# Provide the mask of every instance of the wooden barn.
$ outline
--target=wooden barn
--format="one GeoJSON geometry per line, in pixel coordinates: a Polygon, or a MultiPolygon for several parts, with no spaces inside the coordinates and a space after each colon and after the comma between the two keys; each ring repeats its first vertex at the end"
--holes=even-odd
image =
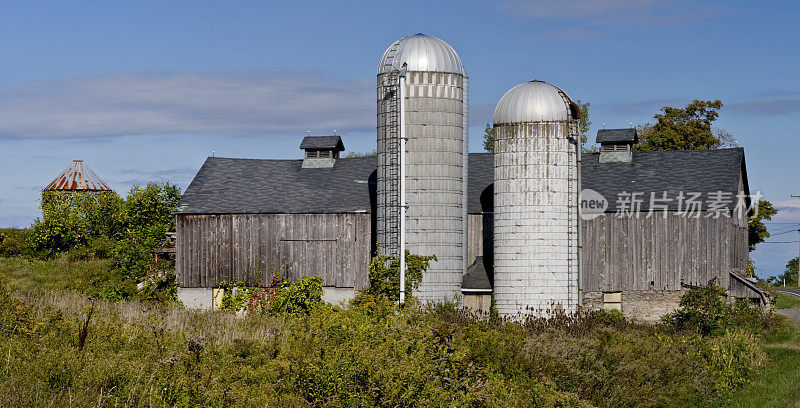
{"type": "MultiPolygon", "coordinates": [[[[367,267],[375,245],[376,156],[339,158],[343,145],[339,137],[313,138],[304,139],[305,158],[294,160],[208,158],[186,191],[175,211],[177,236],[176,269],[180,299],[189,307],[212,308],[215,287],[222,281],[267,282],[277,275],[291,279],[312,274],[323,277],[326,300],[335,303],[351,297],[367,284],[367,267]]],[[[654,319],[674,309],[684,290],[714,280],[729,289],[731,296],[764,304],[767,295],[744,275],[748,261],[747,210],[737,212],[737,204],[750,205],[743,148],[687,151],[632,152],[635,134],[631,137],[599,138],[601,153],[582,155],[582,188],[593,190],[606,200],[607,207],[582,222],[581,291],[584,308],[616,308],[639,319],[654,319]]],[[[484,310],[490,306],[492,290],[493,206],[493,154],[471,153],[468,160],[468,222],[467,269],[462,285],[465,305],[484,310]]]]}

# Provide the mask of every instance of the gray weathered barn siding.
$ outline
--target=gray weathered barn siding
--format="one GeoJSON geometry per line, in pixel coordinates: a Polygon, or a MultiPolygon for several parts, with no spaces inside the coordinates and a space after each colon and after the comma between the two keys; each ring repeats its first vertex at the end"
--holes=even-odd
{"type": "Polygon", "coordinates": [[[467,229],[468,233],[468,243],[467,247],[468,251],[467,256],[467,265],[472,265],[478,256],[483,256],[484,251],[483,222],[483,214],[468,214],[468,225],[467,229]]]}
{"type": "MultiPolygon", "coordinates": [[[[748,257],[747,226],[746,219],[705,217],[710,213],[702,212],[699,218],[683,217],[674,212],[667,212],[667,218],[658,212],[649,218],[642,212],[639,217],[617,217],[615,213],[607,213],[593,220],[584,221],[582,225],[583,241],[582,264],[582,288],[583,292],[598,291],[612,292],[623,291],[681,290],[686,288],[681,285],[702,285],[716,277],[722,286],[731,289],[733,297],[753,297],[755,292],[746,288],[734,293],[735,285],[730,284],[729,272],[746,270],[748,257]]],[[[471,264],[477,256],[484,256],[484,218],[491,219],[491,213],[469,214],[469,259],[471,264]]]]}
{"type": "Polygon", "coordinates": [[[278,272],[282,278],[295,280],[303,276],[322,276],[325,286],[364,288],[367,283],[367,270],[370,257],[371,221],[368,213],[352,214],[234,214],[212,215],[177,215],[176,220],[176,274],[179,287],[216,287],[221,281],[236,281],[269,283],[278,272]]]}
{"type": "Polygon", "coordinates": [[[598,291],[611,292],[620,291],[681,290],[686,285],[703,285],[716,278],[722,287],[729,288],[730,271],[744,271],[747,264],[747,224],[734,219],[721,216],[715,219],[706,212],[701,212],[699,218],[686,217],[674,212],[667,212],[665,217],[659,212],[648,218],[643,213],[636,217],[620,217],[610,212],[595,219],[583,222],[582,285],[584,291],[598,291]]]}

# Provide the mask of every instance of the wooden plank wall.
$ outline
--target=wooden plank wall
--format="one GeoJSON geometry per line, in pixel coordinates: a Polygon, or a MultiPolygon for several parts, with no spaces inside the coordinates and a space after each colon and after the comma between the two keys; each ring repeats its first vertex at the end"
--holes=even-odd
{"type": "Polygon", "coordinates": [[[468,219],[468,258],[467,267],[471,266],[475,261],[476,257],[480,256],[491,257],[493,253],[493,213],[489,212],[478,214],[469,214],[468,219]]]}
{"type": "Polygon", "coordinates": [[[467,244],[468,251],[467,260],[467,267],[471,266],[475,261],[476,257],[483,255],[483,214],[468,214],[468,225],[467,229],[468,233],[467,244]]]}
{"type": "Polygon", "coordinates": [[[729,273],[733,270],[744,270],[748,260],[746,223],[722,216],[718,218],[706,217],[707,213],[701,213],[699,218],[686,217],[670,211],[666,217],[654,215],[650,217],[618,217],[614,214],[605,214],[595,219],[583,222],[583,241],[582,264],[583,287],[585,291],[680,290],[682,284],[701,285],[716,277],[725,289],[729,286],[729,273]]]}
{"type": "Polygon", "coordinates": [[[304,276],[322,276],[325,286],[364,288],[367,283],[367,270],[370,258],[371,223],[370,214],[250,214],[218,215],[180,215],[176,217],[176,270],[178,285],[182,287],[215,287],[222,281],[236,281],[269,283],[276,274],[294,280],[304,276]]]}

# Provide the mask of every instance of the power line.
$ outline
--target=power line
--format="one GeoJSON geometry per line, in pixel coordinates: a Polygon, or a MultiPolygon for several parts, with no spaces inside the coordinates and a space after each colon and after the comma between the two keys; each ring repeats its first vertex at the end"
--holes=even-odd
{"type": "Polygon", "coordinates": [[[795,229],[791,229],[789,230],[782,231],[780,232],[770,233],[770,237],[774,236],[779,235],[790,233],[795,233],[798,231],[795,229]]]}
{"type": "Polygon", "coordinates": [[[775,244],[784,243],[800,243],[800,240],[795,240],[797,241],[765,241],[761,243],[771,243],[775,244]]]}

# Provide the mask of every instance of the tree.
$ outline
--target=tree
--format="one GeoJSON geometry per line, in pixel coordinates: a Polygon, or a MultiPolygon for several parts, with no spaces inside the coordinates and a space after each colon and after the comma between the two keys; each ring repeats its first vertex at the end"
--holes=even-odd
{"type": "Polygon", "coordinates": [[[661,109],[664,114],[653,115],[657,121],[655,125],[646,124],[638,126],[640,143],[635,146],[636,150],[684,150],[713,149],[736,144],[725,130],[712,129],[712,125],[719,115],[718,111],[724,106],[720,100],[708,101],[695,100],[684,108],[677,108],[666,106],[661,109]]]}
{"type": "Polygon", "coordinates": [[[494,153],[494,147],[495,133],[493,127],[488,123],[487,123],[484,131],[483,142],[484,151],[494,153]]]}
{"type": "Polygon", "coordinates": [[[591,124],[589,110],[590,103],[588,102],[582,103],[580,99],[576,103],[578,104],[579,108],[580,117],[579,130],[581,141],[582,151],[585,153],[593,153],[598,151],[597,146],[593,144],[592,147],[587,147],[588,141],[588,135],[590,128],[591,124]]]}
{"type": "Polygon", "coordinates": [[[798,286],[798,258],[796,257],[787,262],[784,273],[780,275],[776,276],[772,276],[767,279],[767,283],[768,282],[775,285],[782,285],[785,283],[786,286],[798,286]]]}
{"type": "Polygon", "coordinates": [[[42,218],[35,220],[33,227],[35,249],[42,255],[51,255],[57,252],[67,251],[77,246],[85,245],[95,238],[102,237],[116,237],[123,231],[122,212],[123,201],[116,193],[108,191],[96,192],[72,191],[43,191],[41,195],[42,218]]]}
{"type": "Polygon", "coordinates": [[[761,200],[758,204],[757,213],[749,220],[748,227],[748,242],[750,251],[754,250],[756,244],[763,242],[770,237],[770,235],[763,221],[766,220],[771,220],[774,215],[778,212],[769,201],[761,200]]]}
{"type": "Polygon", "coordinates": [[[377,151],[378,150],[374,149],[372,150],[367,152],[363,152],[353,151],[346,154],[345,157],[346,158],[362,157],[375,156],[377,155],[377,151]]]}

